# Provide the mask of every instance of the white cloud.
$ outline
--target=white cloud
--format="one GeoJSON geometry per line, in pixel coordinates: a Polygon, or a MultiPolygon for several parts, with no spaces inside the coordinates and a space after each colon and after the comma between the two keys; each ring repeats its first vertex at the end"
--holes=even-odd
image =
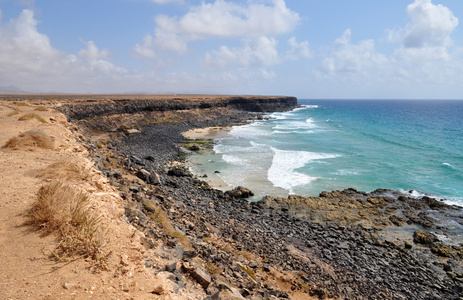
{"type": "Polygon", "coordinates": [[[241,5],[231,1],[217,0],[212,3],[201,2],[201,5],[192,7],[188,13],[181,17],[172,17],[164,15],[158,15],[155,19],[156,26],[154,32],[154,36],[148,35],[141,44],[137,44],[134,51],[140,56],[148,53],[148,57],[153,57],[152,53],[164,50],[173,51],[177,53],[185,53],[189,42],[196,40],[211,38],[258,38],[264,36],[273,36],[288,33],[298,25],[301,19],[298,14],[287,8],[284,0],[274,0],[270,1],[254,0],[247,1],[247,5],[241,5]]]}
{"type": "Polygon", "coordinates": [[[410,21],[404,31],[402,42],[405,48],[437,47],[447,46],[451,44],[450,34],[458,25],[458,20],[448,8],[442,5],[435,5],[429,0],[416,0],[406,8],[410,21]]]}
{"type": "Polygon", "coordinates": [[[95,45],[94,41],[87,41],[89,42],[81,41],[88,47],[85,49],[83,49],[78,52],[78,56],[91,60],[104,59],[109,58],[109,50],[107,49],[99,50],[97,46],[95,45]]]}
{"type": "Polygon", "coordinates": [[[49,38],[45,35],[37,32],[36,28],[37,22],[34,18],[32,10],[24,10],[20,13],[19,17],[0,27],[0,72],[4,74],[18,71],[23,72],[27,72],[37,70],[41,70],[45,65],[54,64],[54,58],[59,57],[62,53],[51,47],[49,38]]]}
{"type": "Polygon", "coordinates": [[[357,44],[352,44],[350,41],[351,37],[351,33],[350,29],[347,29],[340,38],[336,39],[334,45],[334,50],[329,57],[325,58],[322,63],[322,70],[326,73],[330,74],[341,73],[362,73],[364,74],[374,69],[384,66],[388,61],[387,57],[375,51],[374,40],[365,40],[361,41],[357,44]]]}
{"type": "Polygon", "coordinates": [[[390,31],[389,35],[389,39],[394,42],[399,42],[401,46],[396,52],[397,57],[408,61],[413,60],[419,62],[434,60],[449,60],[448,48],[452,45],[451,33],[458,25],[458,18],[456,18],[450,9],[442,5],[435,5],[429,0],[416,0],[407,7],[407,13],[410,20],[406,27],[397,31],[390,31]]]}
{"type": "Polygon", "coordinates": [[[222,45],[218,51],[212,51],[207,53],[204,63],[209,67],[216,68],[225,68],[231,65],[238,65],[247,67],[251,65],[258,66],[268,66],[276,64],[280,62],[277,49],[276,50],[277,43],[276,39],[264,36],[253,39],[248,39],[245,46],[241,48],[230,48],[222,45]]]}
{"type": "Polygon", "coordinates": [[[153,39],[151,35],[146,35],[143,40],[143,44],[138,44],[133,48],[134,56],[140,58],[144,58],[142,57],[149,58],[156,58],[157,56],[153,48],[153,39]]]}
{"type": "Polygon", "coordinates": [[[286,59],[293,60],[297,60],[300,58],[311,58],[313,55],[310,50],[309,47],[309,42],[305,41],[298,43],[295,37],[291,37],[287,42],[290,47],[290,51],[289,49],[286,54],[286,59]]]}
{"type": "Polygon", "coordinates": [[[101,80],[117,80],[126,76],[127,70],[116,66],[106,59],[111,55],[107,49],[99,50],[93,41],[83,42],[87,47],[78,52],[78,56],[72,54],[68,55],[52,47],[50,40],[47,35],[37,32],[37,21],[32,10],[24,9],[17,19],[12,19],[8,24],[0,24],[0,82],[4,85],[12,85],[20,87],[24,90],[35,91],[80,91],[85,92],[101,86],[101,80]]]}
{"type": "Polygon", "coordinates": [[[257,65],[262,65],[251,70],[244,67],[240,69],[235,68],[221,72],[174,72],[164,71],[161,75],[154,72],[140,72],[136,70],[128,70],[116,65],[109,60],[111,54],[108,49],[100,49],[94,41],[82,41],[84,47],[75,54],[68,54],[58,50],[53,47],[48,36],[38,31],[37,22],[31,10],[24,10],[18,17],[5,24],[0,23],[0,80],[1,86],[15,86],[25,91],[38,92],[109,93],[133,92],[188,93],[232,93],[238,91],[252,93],[257,93],[259,87],[258,83],[266,82],[276,76],[274,72],[265,69],[263,65],[270,64],[277,57],[275,48],[276,40],[270,37],[265,37],[249,39],[249,47],[254,52],[250,56],[251,61],[257,65]]]}
{"type": "Polygon", "coordinates": [[[400,43],[400,48],[396,49],[394,56],[396,75],[402,80],[408,80],[416,82],[427,83],[447,82],[448,83],[455,82],[455,78],[459,78],[456,74],[461,73],[461,56],[451,52],[452,43],[451,34],[458,25],[458,20],[450,9],[442,5],[435,5],[429,0],[416,0],[411,4],[407,6],[407,13],[410,21],[404,28],[390,34],[391,40],[400,43]]]}
{"type": "Polygon", "coordinates": [[[435,5],[429,0],[415,0],[412,4],[408,5],[407,10],[409,21],[401,30],[391,31],[389,35],[390,41],[398,43],[398,47],[389,55],[384,55],[376,50],[374,40],[364,40],[353,43],[351,39],[352,34],[350,30],[346,30],[343,35],[334,41],[331,52],[324,58],[319,71],[314,71],[314,77],[320,85],[329,86],[335,90],[352,96],[365,97],[405,97],[416,98],[425,97],[436,98],[455,97],[455,91],[459,91],[463,77],[462,50],[453,46],[451,34],[458,25],[458,20],[448,8],[441,5],[435,5]]]}

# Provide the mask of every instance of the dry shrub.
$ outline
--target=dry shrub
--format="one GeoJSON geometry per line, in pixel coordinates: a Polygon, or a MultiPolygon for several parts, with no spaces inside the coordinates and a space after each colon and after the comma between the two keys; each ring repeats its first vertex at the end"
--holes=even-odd
{"type": "Polygon", "coordinates": [[[61,261],[65,261],[82,257],[90,259],[94,262],[95,266],[102,269],[106,268],[106,265],[109,254],[103,251],[105,244],[105,236],[100,224],[100,219],[89,206],[89,200],[87,195],[77,191],[61,182],[52,182],[52,183],[42,186],[37,193],[37,198],[28,213],[29,224],[34,226],[39,229],[45,234],[56,233],[59,238],[59,242],[56,248],[51,254],[53,258],[61,261]]]}
{"type": "Polygon", "coordinates": [[[22,116],[18,119],[20,121],[24,121],[34,119],[34,118],[38,120],[39,122],[44,123],[48,123],[42,117],[34,113],[29,113],[22,116]]]}
{"type": "Polygon", "coordinates": [[[43,169],[38,171],[34,174],[36,178],[63,180],[83,180],[89,177],[89,172],[82,167],[74,163],[67,161],[61,161],[52,164],[43,169]]]}
{"type": "Polygon", "coordinates": [[[42,130],[31,130],[21,134],[17,137],[14,137],[8,140],[2,148],[14,149],[16,150],[33,148],[54,149],[54,142],[51,137],[42,130]]]}

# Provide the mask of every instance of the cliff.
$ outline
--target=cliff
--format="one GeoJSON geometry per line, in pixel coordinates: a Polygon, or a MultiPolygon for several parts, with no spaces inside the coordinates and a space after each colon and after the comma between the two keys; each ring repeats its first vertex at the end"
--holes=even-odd
{"type": "Polygon", "coordinates": [[[293,108],[297,106],[297,97],[259,96],[162,96],[135,96],[123,98],[119,96],[115,97],[92,97],[95,99],[89,99],[88,97],[84,100],[76,98],[64,102],[60,101],[54,108],[64,113],[69,119],[78,120],[90,117],[118,114],[131,114],[152,111],[175,111],[197,109],[220,108],[225,108],[250,112],[268,112],[285,111],[293,108]]]}

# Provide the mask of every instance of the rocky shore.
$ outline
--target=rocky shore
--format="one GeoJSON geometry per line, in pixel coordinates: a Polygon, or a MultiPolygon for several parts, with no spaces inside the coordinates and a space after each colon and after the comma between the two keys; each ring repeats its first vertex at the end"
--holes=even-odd
{"type": "Polygon", "coordinates": [[[147,259],[144,266],[156,273],[169,272],[175,288],[183,287],[190,278],[199,283],[212,300],[227,297],[254,299],[307,299],[313,298],[368,299],[462,299],[463,291],[462,244],[445,244],[441,238],[460,234],[463,223],[463,208],[447,205],[440,201],[428,198],[418,199],[394,191],[380,190],[368,193],[352,190],[325,192],[318,197],[265,198],[252,204],[243,198],[250,193],[244,187],[227,193],[209,187],[202,179],[194,177],[182,164],[189,151],[183,147],[186,140],[181,134],[189,129],[242,123],[260,116],[248,113],[291,109],[297,105],[292,98],[254,98],[224,99],[226,100],[165,101],[163,105],[152,100],[98,103],[59,103],[54,106],[82,129],[97,166],[119,189],[125,201],[125,217],[142,233],[144,246],[169,259],[169,264],[160,266],[147,259]]]}

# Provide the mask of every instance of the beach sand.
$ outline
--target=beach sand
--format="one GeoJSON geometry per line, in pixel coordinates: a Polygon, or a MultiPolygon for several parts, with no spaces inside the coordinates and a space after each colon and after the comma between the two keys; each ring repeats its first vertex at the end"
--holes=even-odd
{"type": "MultiPolygon", "coordinates": [[[[202,153],[200,154],[193,153],[188,159],[188,166],[191,172],[195,175],[199,177],[206,182],[212,187],[216,189],[224,191],[234,188],[229,185],[220,177],[219,173],[215,173],[209,172],[205,169],[203,155],[213,154],[214,152],[212,148],[205,148],[207,149],[202,149],[202,153]],[[206,172],[210,174],[204,177],[206,172]]],[[[182,134],[185,138],[192,140],[213,139],[226,138],[229,134],[232,128],[233,127],[208,127],[206,128],[192,129],[182,134]]]]}
{"type": "Polygon", "coordinates": [[[233,127],[208,127],[206,128],[192,129],[182,134],[185,138],[194,140],[201,139],[211,139],[224,138],[228,136],[230,131],[233,127]]]}

